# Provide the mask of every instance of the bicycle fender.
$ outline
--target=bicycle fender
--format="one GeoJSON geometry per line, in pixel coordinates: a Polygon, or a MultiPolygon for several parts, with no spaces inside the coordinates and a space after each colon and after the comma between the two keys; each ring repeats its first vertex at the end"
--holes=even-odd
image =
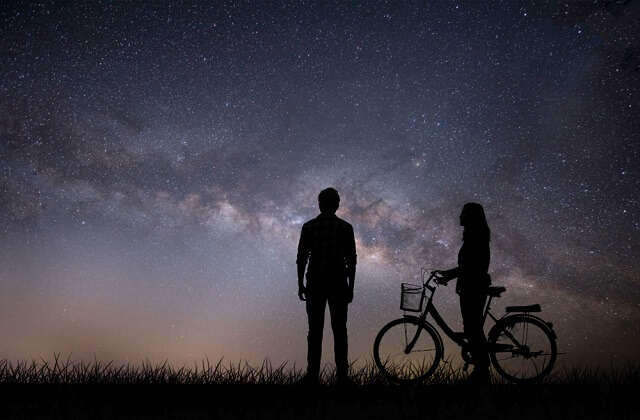
{"type": "Polygon", "coordinates": [[[554,339],[557,339],[557,335],[554,329],[553,328],[553,323],[545,320],[537,316],[528,314],[526,316],[532,319],[535,319],[541,322],[545,325],[546,325],[549,331],[554,339]]]}
{"type": "Polygon", "coordinates": [[[511,319],[528,319],[535,320],[543,325],[548,331],[553,338],[557,340],[557,335],[553,327],[553,323],[547,321],[535,315],[532,315],[528,313],[517,313],[505,316],[498,320],[494,326],[489,330],[489,336],[495,328],[501,323],[505,320],[505,322],[511,319]]]}
{"type": "Polygon", "coordinates": [[[540,322],[547,327],[549,331],[554,339],[557,339],[557,335],[554,329],[553,328],[553,323],[547,321],[543,319],[538,316],[529,314],[518,314],[530,319],[534,319],[540,322]]]}

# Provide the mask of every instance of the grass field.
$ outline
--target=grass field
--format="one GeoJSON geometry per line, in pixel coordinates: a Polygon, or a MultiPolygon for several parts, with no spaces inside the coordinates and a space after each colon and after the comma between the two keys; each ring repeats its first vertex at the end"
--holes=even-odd
{"type": "Polygon", "coordinates": [[[259,366],[252,367],[245,363],[204,362],[193,366],[172,367],[168,364],[116,365],[112,363],[74,361],[56,356],[52,361],[34,360],[18,362],[0,360],[0,418],[94,418],[101,419],[124,418],[140,419],[173,418],[204,419],[214,418],[351,419],[473,418],[500,419],[534,418],[571,419],[636,419],[640,413],[640,368],[630,362],[625,368],[556,367],[554,373],[542,383],[529,385],[507,384],[494,377],[494,385],[479,387],[465,384],[463,372],[444,367],[427,383],[410,386],[399,386],[387,382],[370,363],[352,373],[355,385],[343,386],[335,385],[333,372],[329,368],[323,372],[321,386],[306,387],[296,384],[304,372],[291,365],[273,366],[267,359],[259,366]]]}

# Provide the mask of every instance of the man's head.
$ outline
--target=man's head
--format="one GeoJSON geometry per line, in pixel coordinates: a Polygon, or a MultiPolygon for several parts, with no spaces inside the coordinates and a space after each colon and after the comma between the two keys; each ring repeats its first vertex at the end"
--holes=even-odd
{"type": "Polygon", "coordinates": [[[339,207],[340,197],[336,189],[332,188],[328,188],[321,191],[318,197],[319,208],[321,213],[334,214],[339,207]]]}

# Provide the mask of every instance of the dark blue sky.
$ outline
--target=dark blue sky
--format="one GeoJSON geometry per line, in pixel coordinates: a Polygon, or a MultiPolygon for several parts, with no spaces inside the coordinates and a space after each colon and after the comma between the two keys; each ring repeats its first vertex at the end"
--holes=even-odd
{"type": "MultiPolygon", "coordinates": [[[[544,316],[556,324],[565,363],[637,359],[640,291],[638,196],[640,125],[640,52],[637,2],[406,2],[299,2],[257,5],[246,2],[178,2],[170,6],[142,2],[42,3],[23,2],[0,10],[0,229],[4,239],[0,249],[1,358],[17,359],[58,352],[137,362],[145,358],[183,363],[203,358],[305,360],[305,309],[296,296],[295,250],[302,222],[315,216],[317,192],[334,185],[343,197],[339,215],[352,223],[357,236],[359,261],[355,300],[350,310],[351,357],[366,360],[378,328],[401,313],[397,307],[400,282],[415,282],[420,269],[453,267],[462,237],[457,217],[465,201],[483,203],[493,232],[491,274],[509,292],[494,306],[499,314],[505,304],[542,303],[544,316]]],[[[439,290],[440,304],[451,323],[460,323],[456,295],[449,289],[439,290]]]]}

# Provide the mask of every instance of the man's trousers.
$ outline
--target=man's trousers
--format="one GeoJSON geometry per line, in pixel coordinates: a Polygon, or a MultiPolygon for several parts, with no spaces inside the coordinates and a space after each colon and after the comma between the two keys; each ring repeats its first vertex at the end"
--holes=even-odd
{"type": "Polygon", "coordinates": [[[307,359],[308,363],[307,376],[318,377],[320,369],[325,309],[328,302],[334,341],[334,350],[337,378],[346,378],[348,369],[348,348],[347,321],[348,303],[346,290],[335,290],[331,291],[307,289],[306,311],[308,315],[309,329],[307,340],[308,344],[308,352],[307,359]]]}

